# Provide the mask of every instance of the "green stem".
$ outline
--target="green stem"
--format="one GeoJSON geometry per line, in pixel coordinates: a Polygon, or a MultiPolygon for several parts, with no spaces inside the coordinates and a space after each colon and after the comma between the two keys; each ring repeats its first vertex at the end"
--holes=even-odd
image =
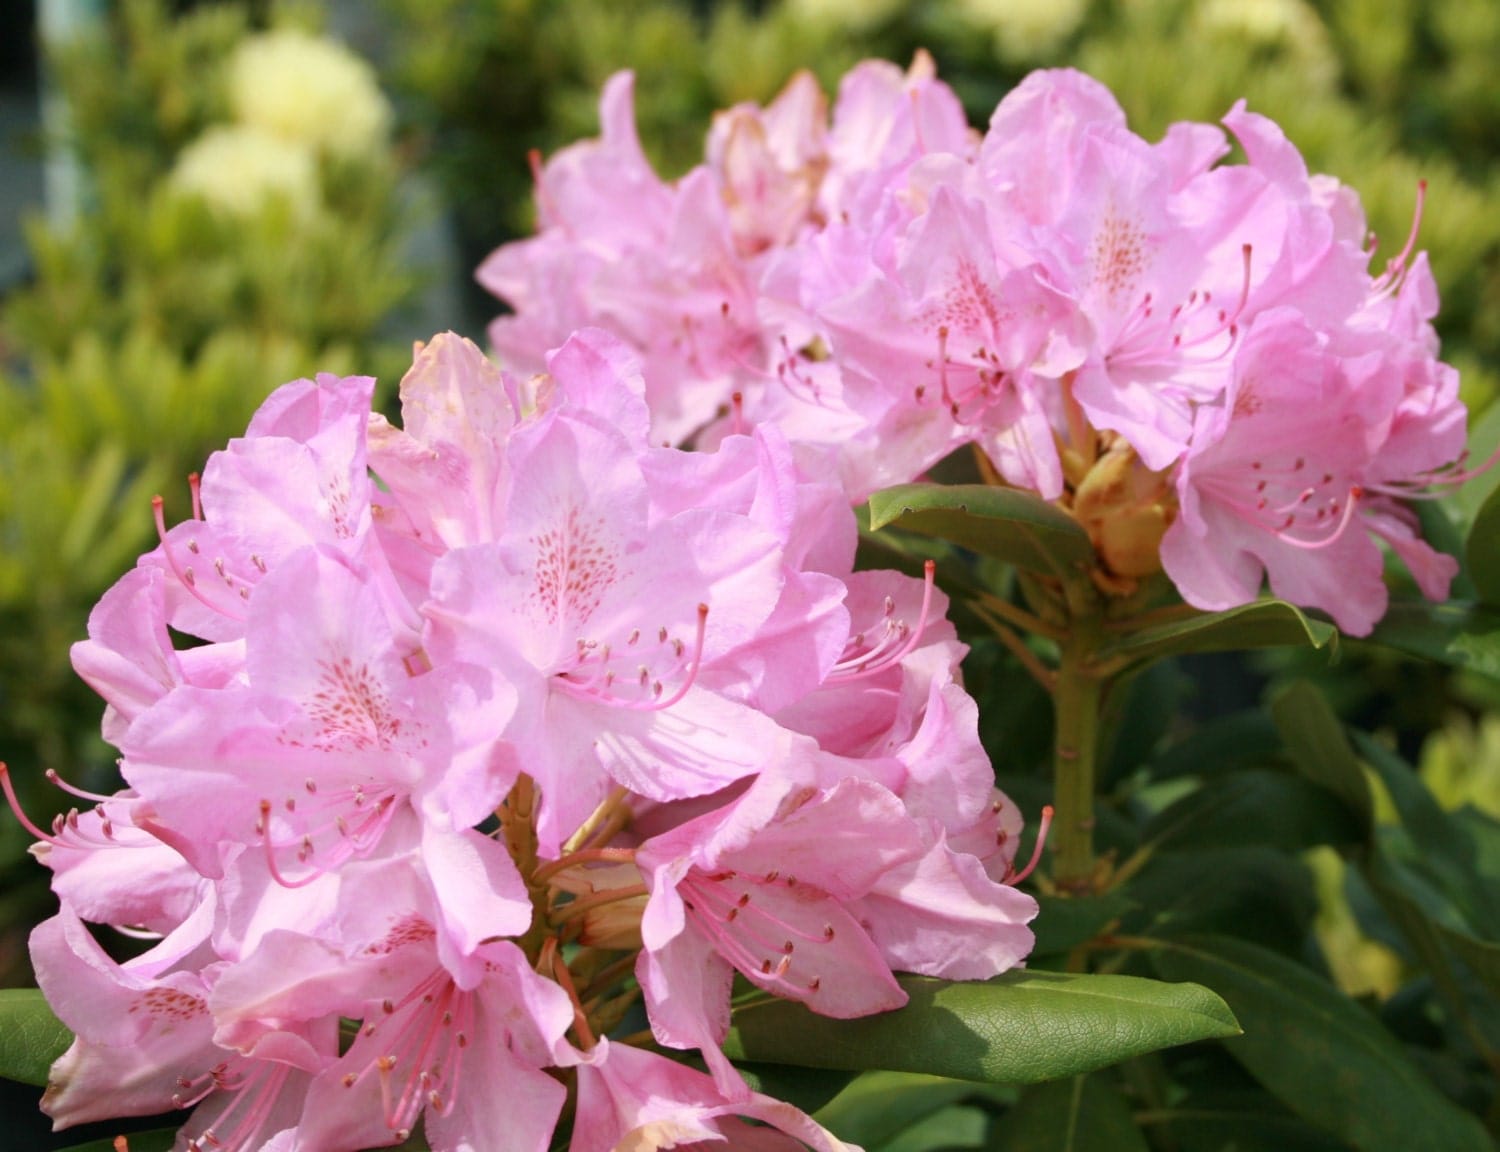
{"type": "Polygon", "coordinates": [[[1096,774],[1101,709],[1106,679],[1090,663],[1102,637],[1102,614],[1097,596],[1089,587],[1068,589],[1073,628],[1061,649],[1059,666],[1056,671],[1054,701],[1056,728],[1054,741],[1055,811],[1052,832],[1054,882],[1061,891],[1080,893],[1094,890],[1095,868],[1093,841],[1096,774]]]}

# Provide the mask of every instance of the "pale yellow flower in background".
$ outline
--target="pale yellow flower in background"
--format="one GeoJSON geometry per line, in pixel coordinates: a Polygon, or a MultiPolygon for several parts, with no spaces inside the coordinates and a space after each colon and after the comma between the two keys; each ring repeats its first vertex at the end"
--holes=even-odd
{"type": "Polygon", "coordinates": [[[167,183],[176,193],[200,196],[218,209],[243,216],[260,211],[273,196],[285,199],[296,217],[309,218],[317,212],[322,200],[315,156],[309,148],[250,125],[221,125],[210,128],[181,151],[167,183]]]}
{"type": "Polygon", "coordinates": [[[1307,34],[1309,27],[1322,29],[1317,17],[1301,0],[1206,0],[1198,10],[1204,26],[1241,33],[1256,42],[1267,43],[1307,34]]]}
{"type": "Polygon", "coordinates": [[[379,88],[373,66],[337,42],[289,28],[249,37],[239,45],[228,64],[228,92],[234,118],[242,123],[332,155],[355,157],[368,155],[387,144],[392,117],[391,105],[379,88]]]}
{"type": "Polygon", "coordinates": [[[855,31],[870,29],[893,15],[903,7],[903,0],[787,0],[787,9],[796,16],[811,23],[824,23],[855,31]]]}
{"type": "Polygon", "coordinates": [[[955,8],[965,20],[993,35],[997,52],[1002,58],[1017,62],[1042,61],[1057,49],[1081,24],[1087,12],[1089,0],[955,0],[955,8]]]}
{"type": "Polygon", "coordinates": [[[1329,86],[1336,81],[1338,69],[1337,59],[1326,29],[1317,12],[1302,0],[1203,0],[1195,14],[1198,26],[1207,33],[1225,35],[1245,41],[1251,46],[1278,48],[1298,59],[1312,77],[1329,86]]]}
{"type": "Polygon", "coordinates": [[[1500,715],[1490,714],[1480,717],[1477,724],[1464,715],[1456,715],[1440,730],[1429,735],[1422,748],[1418,769],[1422,778],[1443,808],[1450,811],[1469,805],[1493,819],[1500,820],[1500,715]]]}
{"type": "Polygon", "coordinates": [[[1344,880],[1347,866],[1334,848],[1324,845],[1303,852],[1303,859],[1313,874],[1318,901],[1318,908],[1313,927],[1336,984],[1350,997],[1374,996],[1382,1000],[1389,998],[1401,986],[1403,975],[1401,960],[1392,950],[1363,933],[1345,895],[1344,880]]]}

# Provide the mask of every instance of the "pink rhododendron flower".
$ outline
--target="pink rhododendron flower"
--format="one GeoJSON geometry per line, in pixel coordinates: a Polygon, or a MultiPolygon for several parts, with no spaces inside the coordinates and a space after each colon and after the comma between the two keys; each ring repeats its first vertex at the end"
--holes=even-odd
{"type": "Polygon", "coordinates": [[[655,1054],[604,1041],[578,1065],[578,1112],[569,1149],[573,1152],[602,1152],[623,1148],[649,1152],[666,1148],[722,1146],[768,1152],[791,1152],[808,1147],[816,1152],[843,1152],[847,1147],[797,1109],[756,1092],[743,1099],[731,1099],[721,1094],[709,1076],[655,1054]]]}
{"type": "Polygon", "coordinates": [[[566,1113],[578,1147],[726,1140],[759,1147],[843,1147],[794,1108],[749,1091],[721,1053],[732,972],[839,1018],[880,1011],[905,1001],[894,970],[982,978],[1023,962],[1036,903],[1011,885],[1016,823],[994,784],[956,668],[962,652],[932,581],[852,571],[857,528],[844,491],[822,457],[801,455],[776,426],[726,430],[710,452],[661,445],[639,359],[628,344],[596,328],[569,336],[533,378],[510,376],[452,334],[420,348],[401,390],[405,429],[369,412],[370,381],[325,376],[274,392],[242,438],[209,460],[193,509],[100,603],[74,659],[107,702],[105,733],[119,745],[124,789],[35,832],[63,908],[32,940],[42,986],[79,1039],[56,1066],[46,1105],[58,1124],[197,1105],[181,1136],[186,1148],[348,1150],[397,1144],[419,1125],[433,1148],[546,1150],[566,1113]],[[640,999],[662,1043],[701,1049],[712,1078],[608,1038],[640,999]],[[154,941],[140,957],[120,965],[106,957],[84,920],[154,941]]]}
{"type": "Polygon", "coordinates": [[[102,699],[124,786],[34,833],[62,909],[32,937],[39,982],[77,1040],[55,1065],[45,1104],[58,1124],[192,1106],[180,1142],[186,1149],[340,1151],[398,1144],[420,1126],[433,1149],[544,1152],[570,1123],[572,1148],[844,1147],[799,1110],[752,1091],[723,1051],[735,981],[843,1020],[904,1005],[900,972],[978,981],[1025,962],[1038,903],[1016,887],[1021,813],[996,787],[937,576],[855,570],[856,502],[973,444],[983,480],[1032,492],[1074,515],[1095,544],[1094,585],[1125,596],[1162,570],[1190,605],[1217,611],[1271,591],[1367,634],[1386,608],[1382,547],[1398,554],[1428,597],[1444,596],[1457,564],[1422,541],[1407,501],[1461,475],[1465,420],[1454,371],[1437,359],[1435,286],[1413,243],[1374,276],[1358,198],[1335,180],[1312,175],[1276,125],[1237,104],[1219,125],[1178,124],[1154,145],[1133,134],[1108,90],[1071,70],[1029,76],[976,133],[925,55],[907,69],[869,61],[847,75],[831,108],[805,75],[766,108],[740,104],[714,121],[704,163],[674,184],[653,173],[636,138],[629,75],[605,86],[601,134],[538,165],[539,234],[492,254],[479,277],[516,310],[490,329],[509,371],[451,333],[418,348],[401,388],[401,426],[370,412],[373,380],[325,375],[284,385],[193,483],[193,515],[170,528],[156,502],[159,544],[99,602],[73,661],[102,699]],[[149,944],[134,960],[112,961],[88,925],[115,927],[149,944]],[[707,1075],[644,1047],[697,1051],[707,1075]],[[1232,134],[1247,162],[1223,164],[1232,134]]]}
{"type": "Polygon", "coordinates": [[[712,445],[725,435],[774,424],[804,458],[821,457],[852,501],[915,477],[965,443],[981,449],[993,481],[1030,491],[1075,513],[1097,546],[1099,588],[1126,596],[1162,569],[1190,604],[1216,610],[1252,601],[1268,579],[1274,594],[1332,613],[1345,631],[1366,634],[1384,611],[1380,541],[1405,560],[1425,595],[1442,598],[1455,567],[1420,540],[1402,500],[1460,475],[1464,417],[1452,370],[1436,360],[1435,295],[1423,256],[1408,248],[1376,275],[1358,197],[1330,177],[1313,175],[1278,126],[1237,103],[1218,124],[1176,123],[1157,144],[1139,138],[1106,88],[1072,70],[1034,72],[1000,102],[982,135],[969,130],[957,101],[922,55],[907,72],[870,61],[846,75],[830,114],[804,76],[765,109],[740,104],[716,120],[703,164],[672,185],[649,175],[629,124],[628,79],[616,77],[604,95],[602,140],[565,150],[539,170],[540,233],[494,253],[478,276],[516,310],[491,328],[497,349],[532,364],[580,322],[611,328],[652,364],[670,362],[649,394],[654,435],[712,445]],[[1330,359],[1330,369],[1269,384],[1286,419],[1348,428],[1296,450],[1314,481],[1289,477],[1278,495],[1204,510],[1203,493],[1264,480],[1242,474],[1277,427],[1251,415],[1245,379],[1266,369],[1266,327],[1293,317],[1330,359]],[[651,192],[639,205],[659,225],[623,233],[595,218],[606,154],[651,192]],[[620,277],[650,288],[629,299],[609,287],[620,277]],[[1313,534],[1298,526],[1320,512],[1334,519],[1313,534]],[[675,246],[672,237],[697,229],[697,248],[675,246]],[[1247,162],[1228,164],[1231,133],[1247,162]]]}

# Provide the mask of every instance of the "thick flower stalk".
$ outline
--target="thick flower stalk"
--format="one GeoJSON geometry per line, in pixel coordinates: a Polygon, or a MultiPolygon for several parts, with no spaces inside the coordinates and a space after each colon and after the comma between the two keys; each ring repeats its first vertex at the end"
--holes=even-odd
{"type": "Polygon", "coordinates": [[[447,334],[422,347],[402,385],[403,429],[370,412],[371,380],[323,376],[280,388],[194,484],[194,517],[160,529],[160,545],[101,600],[75,667],[106,699],[105,736],[120,748],[124,788],[36,833],[63,909],[32,938],[38,981],[77,1040],[54,1067],[44,1106],[59,1124],[192,1107],[181,1141],[189,1149],[356,1149],[396,1144],[420,1126],[431,1148],[545,1150],[569,1124],[572,1148],[655,1147],[755,1133],[757,1145],[842,1147],[799,1111],[752,1091],[722,1054],[733,976],[832,1017],[863,1016],[905,1002],[893,970],[980,979],[1019,965],[1030,949],[1035,901],[1014,887],[1019,814],[997,791],[957,669],[963,653],[932,580],[852,570],[856,525],[837,478],[797,455],[774,424],[725,433],[712,451],[687,453],[655,441],[637,358],[620,339],[588,330],[568,338],[532,379],[505,375],[467,342],[447,334]],[[151,945],[123,964],[107,956],[85,922],[122,929],[151,945]],[[698,1049],[709,1076],[665,1059],[661,1049],[698,1049]],[[643,1007],[651,1032],[621,1038],[627,1016],[643,1007]]]}

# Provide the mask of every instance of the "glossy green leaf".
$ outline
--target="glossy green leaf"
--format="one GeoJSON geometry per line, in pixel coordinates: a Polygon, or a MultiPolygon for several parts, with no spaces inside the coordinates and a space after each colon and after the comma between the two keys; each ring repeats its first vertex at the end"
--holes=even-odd
{"type": "Polygon", "coordinates": [[[1477,939],[1469,933],[1439,924],[1438,931],[1442,938],[1485,986],[1493,996],[1500,997],[1500,943],[1477,939]]]}
{"type": "Polygon", "coordinates": [[[1298,681],[1280,694],[1271,704],[1272,716],[1295,766],[1310,780],[1342,800],[1353,813],[1368,837],[1373,821],[1373,803],[1363,770],[1341,723],[1317,688],[1309,682],[1298,681]]]}
{"type": "Polygon", "coordinates": [[[46,1086],[49,1067],[66,1049],[72,1041],[72,1034],[55,1016],[38,989],[0,989],[0,1076],[36,1086],[46,1086]]]}
{"type": "Polygon", "coordinates": [[[874,493],[869,499],[870,527],[875,530],[890,526],[949,541],[982,555],[993,557],[1033,571],[1059,576],[1093,563],[1093,547],[1084,529],[1065,512],[1033,494],[1013,489],[976,485],[907,484],[874,493]]]}
{"type": "Polygon", "coordinates": [[[1218,613],[1201,613],[1125,634],[1101,647],[1099,659],[1121,658],[1133,661],[1160,659],[1167,656],[1276,647],[1336,648],[1339,633],[1333,625],[1309,617],[1291,603],[1277,600],[1262,600],[1218,613]]]}
{"type": "Polygon", "coordinates": [[[1261,1108],[1210,1106],[1190,1098],[1181,1105],[1139,1117],[1143,1127],[1168,1133],[1173,1144],[1163,1146],[1175,1148],[1179,1152],[1276,1152],[1347,1152],[1348,1145],[1328,1134],[1310,1126],[1298,1117],[1280,1113],[1273,1100],[1261,1099],[1261,1108]]]}
{"type": "Polygon", "coordinates": [[[1293,852],[1320,844],[1343,844],[1363,841],[1364,833],[1346,802],[1323,787],[1289,773],[1263,769],[1253,769],[1211,779],[1152,818],[1141,833],[1145,841],[1161,849],[1215,848],[1265,845],[1293,852]]]}
{"type": "Polygon", "coordinates": [[[1054,955],[1067,952],[1099,935],[1104,929],[1131,910],[1134,905],[1130,897],[1119,889],[1101,894],[1074,897],[1039,895],[1040,912],[1032,924],[1037,938],[1032,956],[1054,955]]]}
{"type": "Polygon", "coordinates": [[[1481,604],[1500,607],[1500,489],[1496,489],[1487,497],[1474,519],[1468,537],[1465,550],[1467,572],[1481,604]]]}
{"type": "Polygon", "coordinates": [[[910,975],[899,978],[911,1001],[901,1009],[851,1021],[818,1016],[797,1003],[780,1000],[758,1002],[737,1010],[725,1048],[730,1057],[831,1068],[911,1071],[991,1083],[1031,1083],[1089,1071],[1146,1052],[1204,1038],[1231,1036],[1239,1030],[1233,1016],[1215,994],[1193,984],[1169,984],[1123,976],[1080,975],[1019,970],[985,982],[948,982],[910,975]]]}
{"type": "Polygon", "coordinates": [[[986,1152],[1148,1152],[1148,1146],[1131,1113],[1130,1108],[1112,1083],[1099,1076],[1079,1076],[1030,1087],[1023,1093],[1019,1102],[996,1123],[986,1152]]]}
{"type": "Polygon", "coordinates": [[[1500,609],[1477,604],[1453,602],[1437,604],[1412,599],[1392,604],[1367,641],[1451,666],[1464,668],[1500,679],[1500,609]]]}
{"type": "Polygon", "coordinates": [[[808,1113],[816,1112],[843,1093],[856,1077],[856,1073],[844,1070],[801,1067],[781,1064],[742,1062],[736,1066],[752,1089],[791,1104],[808,1113]]]}
{"type": "Polygon", "coordinates": [[[1187,736],[1153,758],[1147,766],[1152,779],[1162,780],[1191,775],[1205,777],[1223,775],[1250,767],[1258,767],[1276,762],[1283,750],[1281,737],[1269,716],[1259,708],[1219,717],[1191,731],[1187,736]]]}
{"type": "Polygon", "coordinates": [[[1175,662],[1163,661],[1139,667],[1133,674],[1122,677],[1108,694],[1101,719],[1099,786],[1103,792],[1113,791],[1116,785],[1129,779],[1152,755],[1178,724],[1185,701],[1194,690],[1193,683],[1175,662]]]}
{"type": "Polygon", "coordinates": [[[1301,965],[1246,941],[1215,937],[1186,937],[1152,953],[1153,967],[1164,978],[1201,981],[1223,995],[1244,1027],[1244,1035],[1224,1042],[1228,1052],[1297,1114],[1366,1152],[1408,1152],[1415,1148],[1440,1148],[1448,1152],[1489,1152],[1493,1147],[1482,1125],[1440,1093],[1373,1016],[1301,965]]]}
{"type": "Polygon", "coordinates": [[[1125,935],[1144,935],[1200,933],[1242,935],[1264,945],[1294,954],[1303,948],[1318,906],[1310,872],[1296,856],[1267,846],[1159,853],[1127,884],[1127,892],[1141,907],[1121,925],[1125,935]]]}
{"type": "Polygon", "coordinates": [[[984,1091],[1004,1091],[970,1082],[914,1073],[874,1071],[862,1074],[831,1102],[817,1113],[817,1120],[844,1141],[871,1149],[885,1144],[896,1134],[909,1129],[943,1110],[984,1091]]]}
{"type": "Polygon", "coordinates": [[[983,1146],[991,1121],[990,1115],[984,1109],[971,1105],[953,1105],[922,1120],[884,1142],[871,1145],[867,1152],[959,1152],[970,1149],[977,1150],[983,1146]]]}
{"type": "MultiPolygon", "coordinates": [[[[1394,804],[1409,842],[1404,855],[1391,854],[1394,863],[1405,865],[1420,873],[1454,909],[1454,924],[1485,938],[1500,938],[1500,898],[1492,881],[1483,875],[1479,866],[1479,854],[1467,823],[1444,811],[1415,770],[1388,748],[1363,732],[1353,733],[1354,747],[1381,781],[1394,804]]],[[[1390,836],[1381,843],[1387,848],[1390,836]]]]}

